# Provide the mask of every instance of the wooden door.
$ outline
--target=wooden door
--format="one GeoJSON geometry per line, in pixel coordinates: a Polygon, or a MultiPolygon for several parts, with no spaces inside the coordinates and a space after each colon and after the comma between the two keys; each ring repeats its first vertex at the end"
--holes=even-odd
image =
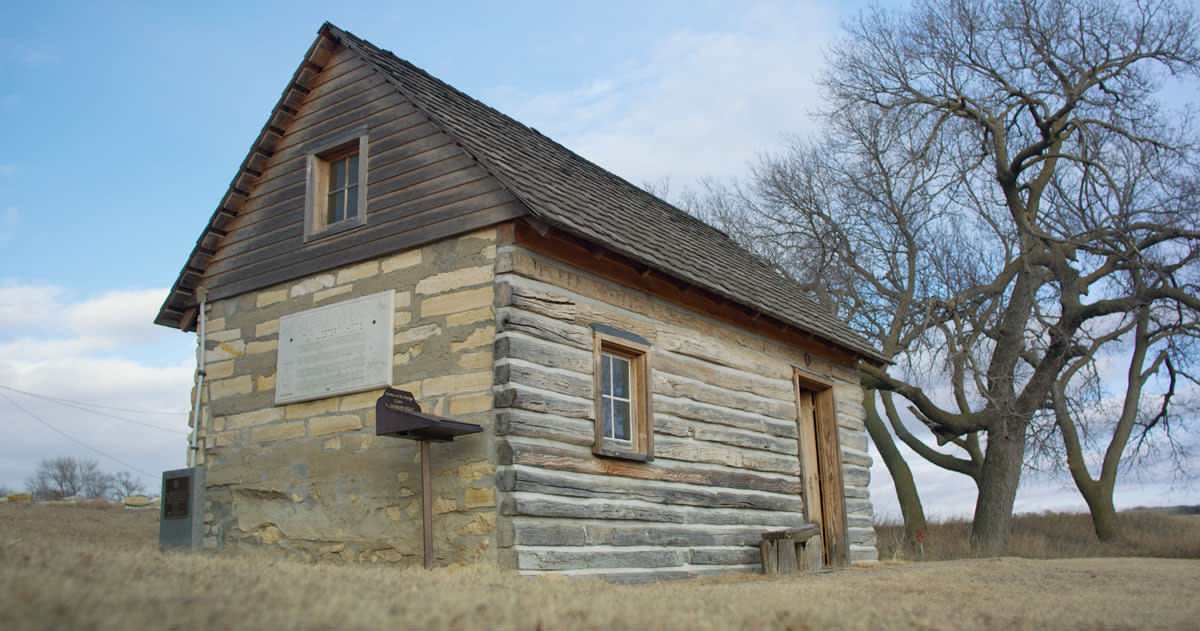
{"type": "Polygon", "coordinates": [[[820,525],[825,563],[831,566],[846,566],[849,560],[848,538],[835,405],[831,380],[797,370],[795,374],[802,483],[807,519],[811,522],[820,525]]]}

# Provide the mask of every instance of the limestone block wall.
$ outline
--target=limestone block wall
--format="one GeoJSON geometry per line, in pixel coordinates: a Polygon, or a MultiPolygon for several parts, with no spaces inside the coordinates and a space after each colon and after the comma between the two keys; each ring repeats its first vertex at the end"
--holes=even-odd
{"type": "Polygon", "coordinates": [[[280,316],[390,289],[395,290],[394,385],[413,393],[426,411],[485,426],[484,433],[432,446],[435,550],[437,564],[494,560],[495,501],[491,410],[494,274],[497,232],[490,229],[319,274],[210,304],[200,432],[203,449],[199,464],[207,468],[207,500],[205,506],[206,550],[251,551],[299,558],[415,564],[421,560],[419,446],[415,441],[375,435],[374,405],[381,389],[280,406],[273,404],[280,316]]]}
{"type": "Polygon", "coordinates": [[[501,564],[528,574],[547,572],[602,574],[612,578],[675,578],[727,572],[759,571],[761,533],[805,523],[800,475],[796,393],[793,381],[793,365],[825,375],[834,381],[852,561],[873,560],[877,557],[868,488],[870,462],[860,390],[854,371],[629,289],[512,244],[501,247],[497,271],[496,398],[501,564]],[[654,462],[640,463],[594,457],[593,346],[591,323],[616,327],[647,339],[651,346],[654,462]]]}

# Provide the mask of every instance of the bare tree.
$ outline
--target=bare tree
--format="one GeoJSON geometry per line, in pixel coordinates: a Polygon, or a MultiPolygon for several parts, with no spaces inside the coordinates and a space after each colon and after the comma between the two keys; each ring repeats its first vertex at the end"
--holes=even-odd
{"type": "Polygon", "coordinates": [[[81,478],[78,463],[75,458],[67,456],[61,456],[40,461],[33,475],[27,479],[27,487],[30,493],[37,499],[59,499],[79,495],[83,490],[83,482],[81,478]]]}
{"type": "Polygon", "coordinates": [[[33,475],[26,482],[29,491],[38,499],[53,500],[76,496],[91,498],[109,498],[115,490],[115,477],[101,470],[98,463],[94,460],[64,456],[41,460],[33,475]]]}
{"type": "MultiPolygon", "coordinates": [[[[845,38],[832,49],[826,77],[828,140],[759,161],[752,184],[734,194],[758,221],[737,223],[745,238],[768,235],[789,245],[780,264],[874,340],[898,363],[890,370],[862,367],[869,429],[900,488],[909,486],[880,432],[885,414],[895,435],[932,463],[973,477],[979,490],[972,539],[976,553],[997,554],[1007,549],[1013,503],[1033,428],[1058,417],[1056,398],[1109,338],[1126,342],[1137,336],[1125,314],[1178,314],[1176,326],[1148,325],[1147,353],[1153,358],[1193,333],[1200,306],[1200,238],[1194,134],[1186,117],[1170,117],[1155,95],[1168,73],[1197,75],[1200,58],[1191,8],[1156,0],[1129,5],[1099,0],[1038,1],[925,0],[904,14],[872,9],[849,24],[845,38]],[[929,427],[937,445],[926,444],[904,426],[900,407],[929,427]],[[880,391],[881,416],[871,390],[880,391]]],[[[1154,373],[1166,360],[1152,360],[1138,371],[1154,373]]],[[[1124,442],[1112,442],[1119,461],[1124,442]]]]}
{"type": "Polygon", "coordinates": [[[85,459],[79,459],[78,465],[84,497],[95,499],[110,499],[114,497],[115,487],[115,479],[113,475],[100,470],[99,465],[95,460],[85,459]]]}
{"type": "Polygon", "coordinates": [[[119,495],[119,499],[144,492],[145,488],[144,484],[131,473],[127,471],[122,471],[114,475],[114,486],[115,492],[119,495]]]}

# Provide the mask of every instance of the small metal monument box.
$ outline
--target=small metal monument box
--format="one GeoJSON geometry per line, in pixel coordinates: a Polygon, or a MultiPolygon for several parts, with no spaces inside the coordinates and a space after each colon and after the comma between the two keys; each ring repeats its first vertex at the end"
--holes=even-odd
{"type": "Polygon", "coordinates": [[[412,439],[420,442],[422,489],[422,523],[424,558],[424,567],[431,570],[433,563],[432,522],[431,458],[429,445],[431,441],[448,442],[459,436],[481,432],[481,426],[423,413],[412,393],[388,387],[376,402],[376,434],[412,439]]]}
{"type": "Polygon", "coordinates": [[[171,549],[199,551],[202,546],[202,520],[205,484],[205,472],[203,468],[187,468],[163,472],[160,514],[159,543],[161,549],[171,549]]]}

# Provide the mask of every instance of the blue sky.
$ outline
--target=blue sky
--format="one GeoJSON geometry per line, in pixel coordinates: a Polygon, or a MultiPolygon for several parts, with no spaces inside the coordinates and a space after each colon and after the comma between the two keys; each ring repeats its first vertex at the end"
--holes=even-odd
{"type": "MultiPolygon", "coordinates": [[[[740,176],[757,153],[781,147],[781,134],[813,131],[808,112],[819,104],[813,80],[823,66],[822,48],[836,34],[840,20],[864,3],[746,2],[613,2],[602,3],[500,2],[338,4],[309,2],[175,3],[4,3],[0,8],[0,485],[18,489],[40,458],[63,454],[96,457],[106,470],[139,470],[152,491],[159,471],[183,465],[188,394],[192,381],[194,337],[151,324],[158,306],[281,91],[325,19],[396,53],[469,94],[515,117],[635,183],[669,181],[675,191],[702,178],[740,176]],[[3,387],[102,406],[106,416],[14,392],[3,387]],[[72,442],[50,425],[97,451],[72,442]]],[[[943,474],[913,460],[930,513],[969,515],[975,494],[960,476],[943,474]]],[[[1084,506],[1066,480],[1025,484],[1017,507],[1026,510],[1084,506]]],[[[1197,490],[1148,481],[1122,488],[1123,504],[1199,503],[1197,490]]],[[[879,510],[895,512],[885,469],[875,467],[872,487],[879,510]]]]}

